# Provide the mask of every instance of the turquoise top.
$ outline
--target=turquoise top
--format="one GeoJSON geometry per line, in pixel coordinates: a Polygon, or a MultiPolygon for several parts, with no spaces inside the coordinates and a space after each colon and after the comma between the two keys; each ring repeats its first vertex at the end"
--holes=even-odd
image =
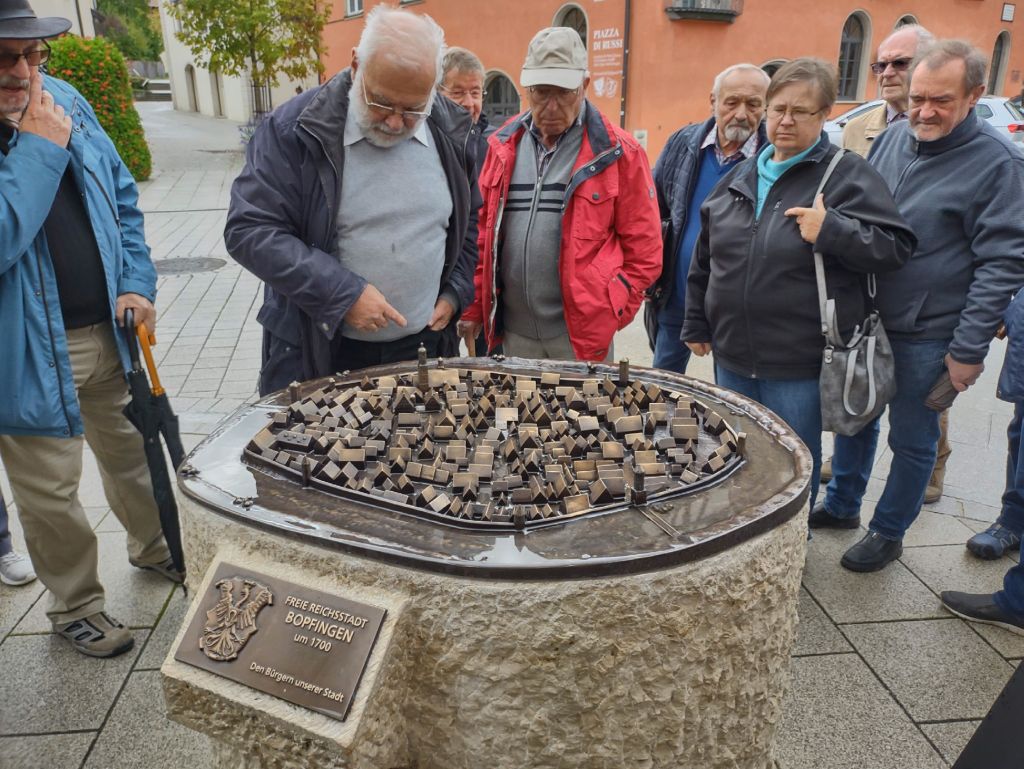
{"type": "Polygon", "coordinates": [[[760,218],[763,205],[771,188],[784,172],[805,158],[817,144],[816,142],[804,151],[793,157],[780,162],[776,162],[770,159],[774,153],[775,149],[773,144],[769,144],[759,153],[757,161],[758,178],[756,218],[760,218]]]}

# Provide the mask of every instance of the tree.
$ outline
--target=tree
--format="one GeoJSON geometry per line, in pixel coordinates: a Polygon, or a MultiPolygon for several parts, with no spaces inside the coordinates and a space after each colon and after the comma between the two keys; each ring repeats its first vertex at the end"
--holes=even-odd
{"type": "Polygon", "coordinates": [[[163,47],[158,18],[155,18],[149,7],[147,0],[98,0],[97,8],[102,18],[97,31],[115,44],[126,59],[133,60],[154,61],[158,59],[163,47]]]}
{"type": "Polygon", "coordinates": [[[167,6],[170,15],[180,21],[182,30],[176,35],[191,51],[198,65],[225,75],[236,76],[249,72],[254,88],[254,113],[261,114],[269,111],[269,87],[277,84],[281,76],[296,79],[323,72],[321,34],[330,12],[330,6],[321,4],[316,0],[179,0],[167,6]]]}
{"type": "Polygon", "coordinates": [[[139,116],[134,106],[127,65],[121,54],[111,41],[101,38],[90,39],[67,35],[50,42],[51,54],[48,64],[48,73],[71,83],[91,104],[99,122],[114,144],[120,156],[136,180],[141,181],[149,177],[151,170],[151,157],[139,116]]]}

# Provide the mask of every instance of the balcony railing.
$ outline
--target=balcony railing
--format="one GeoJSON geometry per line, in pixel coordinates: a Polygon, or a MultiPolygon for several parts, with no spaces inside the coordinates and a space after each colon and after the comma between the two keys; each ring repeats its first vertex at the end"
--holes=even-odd
{"type": "Polygon", "coordinates": [[[744,0],[669,0],[665,10],[671,20],[703,20],[729,22],[733,22],[738,15],[742,13],[744,0]]]}

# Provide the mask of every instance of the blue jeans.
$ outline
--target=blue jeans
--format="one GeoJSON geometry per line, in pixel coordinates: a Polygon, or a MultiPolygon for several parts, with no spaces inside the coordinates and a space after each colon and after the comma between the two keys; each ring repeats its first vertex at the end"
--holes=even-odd
{"type": "Polygon", "coordinates": [[[1006,485],[1002,500],[1001,512],[997,522],[1020,537],[1024,534],[1024,456],[1021,452],[1022,421],[1024,421],[1024,403],[1016,403],[1014,415],[1007,430],[1008,448],[1006,475],[1006,485]]]}
{"type": "Polygon", "coordinates": [[[1021,562],[1010,568],[1004,577],[1004,589],[994,594],[994,601],[1000,609],[1018,618],[1024,618],[1024,564],[1024,542],[1022,542],[1020,558],[1021,562]]]}
{"type": "Polygon", "coordinates": [[[8,512],[4,500],[0,496],[0,556],[6,555],[12,551],[13,547],[9,529],[8,516],[8,512]]]}
{"type": "Polygon", "coordinates": [[[658,312],[658,331],[655,342],[654,356],[652,366],[680,374],[685,374],[686,367],[691,356],[690,350],[680,339],[684,309],[680,306],[673,306],[669,305],[658,312]]]}
{"type": "Polygon", "coordinates": [[[821,436],[822,428],[819,383],[818,379],[776,380],[746,378],[734,373],[716,363],[715,368],[716,380],[719,385],[732,390],[761,404],[773,411],[789,425],[810,451],[813,462],[809,502],[810,508],[814,505],[820,481],[821,463],[821,436]]]}
{"type": "MultiPolygon", "coordinates": [[[[886,484],[869,526],[870,530],[892,540],[900,540],[919,514],[928,482],[935,464],[939,434],[939,414],[923,405],[927,394],[944,369],[949,340],[925,340],[915,341],[891,340],[896,372],[897,392],[888,407],[889,433],[888,440],[893,456],[886,484]]],[[[878,418],[853,437],[836,436],[832,461],[833,479],[828,486],[824,505],[829,513],[838,517],[852,517],[858,515],[874,460],[879,432],[878,418]]]]}

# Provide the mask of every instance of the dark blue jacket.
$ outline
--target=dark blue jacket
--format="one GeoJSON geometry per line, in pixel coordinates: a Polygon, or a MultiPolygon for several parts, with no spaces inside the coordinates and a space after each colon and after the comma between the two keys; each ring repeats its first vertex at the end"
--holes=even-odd
{"type": "Polygon", "coordinates": [[[934,141],[918,142],[905,123],[892,126],[875,140],[868,161],[888,183],[901,213],[918,237],[915,253],[902,269],[878,277],[877,305],[890,338],[950,340],[949,352],[956,361],[971,364],[982,363],[1012,295],[1024,286],[1024,156],[973,110],[947,135],[934,141]]]}
{"type": "Polygon", "coordinates": [[[997,397],[1002,400],[1017,403],[1024,403],[1024,290],[1017,293],[1005,312],[1004,321],[1007,334],[1007,347],[997,389],[997,397]]]}
{"type": "MultiPolygon", "coordinates": [[[[224,236],[230,256],[265,282],[264,304],[257,317],[264,329],[263,362],[259,385],[261,395],[283,388],[291,382],[329,375],[338,367],[332,362],[331,343],[345,316],[365,288],[366,280],[342,266],[336,255],[337,212],[344,170],[343,138],[352,78],[348,69],[324,84],[287,101],[261,124],[248,145],[246,166],[234,183],[224,236]]],[[[447,232],[444,268],[439,286],[423,288],[455,300],[456,314],[449,326],[473,300],[473,278],[477,257],[477,215],[480,201],[473,161],[468,149],[471,123],[468,113],[444,98],[436,98],[428,123],[446,175],[453,205],[447,232]]]]}
{"type": "MultiPolygon", "coordinates": [[[[649,292],[649,300],[645,304],[644,318],[652,351],[657,333],[657,313],[669,299],[675,282],[675,272],[678,260],[679,239],[686,228],[690,204],[696,184],[700,162],[700,148],[708,134],[715,126],[714,116],[703,122],[691,124],[679,129],[669,137],[656,162],[653,173],[662,223],[663,247],[663,266],[661,275],[649,292]]],[[[763,121],[758,127],[759,147],[763,147],[767,140],[763,121]]]]}

